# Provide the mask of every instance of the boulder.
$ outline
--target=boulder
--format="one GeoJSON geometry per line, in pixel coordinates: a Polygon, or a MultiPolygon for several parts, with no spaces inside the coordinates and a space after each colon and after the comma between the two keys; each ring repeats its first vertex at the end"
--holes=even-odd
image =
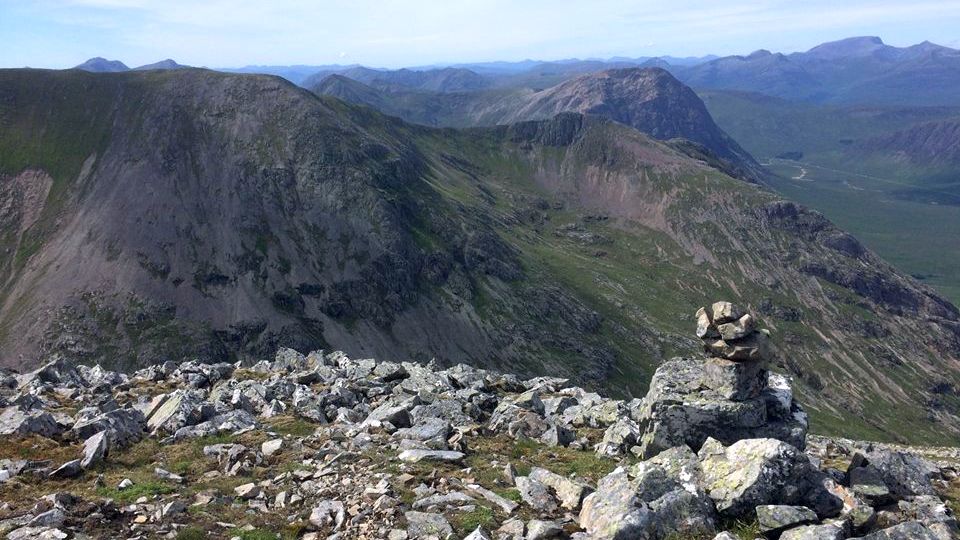
{"type": "Polygon", "coordinates": [[[580,513],[580,525],[597,540],[629,538],[660,539],[676,534],[697,537],[714,534],[715,530],[714,510],[711,501],[697,485],[701,474],[696,455],[686,447],[676,447],[629,469],[619,468],[599,481],[596,491],[585,498],[580,513]]]}
{"type": "Polygon", "coordinates": [[[756,330],[756,324],[754,318],[749,314],[744,314],[738,320],[716,325],[716,327],[721,339],[728,342],[739,340],[748,336],[756,330]]]}
{"type": "Polygon", "coordinates": [[[727,341],[720,339],[704,340],[704,350],[708,355],[736,361],[767,361],[770,357],[770,345],[768,335],[763,331],[757,331],[734,341],[727,341]]]}
{"type": "Polygon", "coordinates": [[[601,457],[617,457],[625,454],[638,443],[640,436],[640,429],[638,423],[629,417],[622,417],[606,429],[601,442],[596,445],[596,454],[601,457]]]}
{"type": "Polygon", "coordinates": [[[739,306],[727,301],[719,301],[713,303],[710,307],[710,319],[714,325],[719,325],[735,321],[747,313],[739,306]]]}
{"type": "Polygon", "coordinates": [[[155,434],[162,433],[174,434],[180,428],[197,424],[213,416],[215,412],[212,404],[205,402],[203,393],[196,390],[176,390],[170,393],[158,396],[151,403],[145,415],[147,429],[155,434]]]}
{"type": "Polygon", "coordinates": [[[890,495],[897,499],[920,495],[936,495],[932,479],[939,475],[939,467],[913,453],[881,450],[877,449],[870,452],[856,453],[848,469],[852,487],[870,485],[878,488],[880,483],[888,490],[890,495]]]}
{"type": "Polygon", "coordinates": [[[557,510],[558,504],[557,500],[550,492],[546,485],[539,481],[529,477],[520,476],[515,479],[517,488],[523,501],[535,511],[543,513],[551,513],[557,510]]]}
{"type": "Polygon", "coordinates": [[[526,527],[526,540],[545,540],[553,538],[559,538],[565,536],[565,532],[558,522],[534,519],[529,521],[526,527]]]}
{"type": "Polygon", "coordinates": [[[345,505],[341,501],[335,500],[325,500],[312,509],[308,520],[312,527],[319,529],[327,527],[335,531],[339,530],[344,524],[346,517],[345,505]]]}
{"type": "Polygon", "coordinates": [[[711,439],[704,444],[699,453],[703,476],[703,487],[716,504],[717,510],[723,515],[733,517],[748,516],[758,505],[792,505],[801,504],[813,507],[821,518],[837,516],[843,508],[843,501],[827,490],[825,476],[813,467],[809,460],[799,449],[776,439],[744,439],[725,448],[719,441],[711,439]]]}
{"type": "Polygon", "coordinates": [[[133,408],[119,408],[77,421],[70,430],[73,436],[82,439],[87,439],[100,432],[106,432],[109,445],[115,448],[123,448],[140,440],[144,433],[145,418],[142,412],[133,408]]]}
{"type": "Polygon", "coordinates": [[[50,413],[37,410],[25,412],[18,407],[12,406],[4,409],[0,415],[0,436],[19,436],[38,435],[49,438],[55,437],[61,434],[65,429],[54,418],[50,413]]]}
{"type": "Polygon", "coordinates": [[[76,477],[82,474],[83,470],[80,459],[77,459],[66,462],[56,469],[49,473],[49,478],[58,478],[63,479],[76,477]]]}

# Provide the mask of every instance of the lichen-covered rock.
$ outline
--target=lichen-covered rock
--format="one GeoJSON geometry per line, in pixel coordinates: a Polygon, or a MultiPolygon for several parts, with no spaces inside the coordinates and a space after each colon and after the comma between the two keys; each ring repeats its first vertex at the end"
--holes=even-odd
{"type": "Polygon", "coordinates": [[[780,540],[843,540],[848,537],[842,525],[830,524],[825,524],[823,525],[810,525],[802,526],[788,530],[779,536],[780,540]]]}
{"type": "Polygon", "coordinates": [[[745,439],[725,447],[717,440],[709,440],[701,449],[699,454],[703,475],[703,487],[715,502],[718,512],[728,516],[746,516],[760,505],[778,504],[819,506],[816,510],[820,517],[831,517],[839,514],[843,506],[842,500],[828,491],[824,484],[825,476],[813,467],[806,456],[795,447],[775,439],[745,439]]]}
{"type": "Polygon", "coordinates": [[[700,473],[697,457],[688,448],[679,447],[663,453],[650,460],[637,464],[629,470],[620,468],[599,481],[596,491],[584,500],[580,516],[580,524],[593,538],[604,539],[639,538],[662,539],[674,534],[687,534],[694,537],[715,533],[713,505],[698,485],[700,473]]]}
{"type": "Polygon", "coordinates": [[[859,453],[855,455],[848,469],[852,485],[876,485],[881,482],[893,497],[898,499],[918,495],[935,495],[932,479],[939,474],[939,468],[928,461],[914,454],[881,450],[866,453],[859,453]]]}
{"type": "Polygon", "coordinates": [[[784,505],[760,505],[756,507],[757,522],[762,533],[775,536],[788,529],[817,522],[818,518],[816,513],[808,507],[784,505]]]}

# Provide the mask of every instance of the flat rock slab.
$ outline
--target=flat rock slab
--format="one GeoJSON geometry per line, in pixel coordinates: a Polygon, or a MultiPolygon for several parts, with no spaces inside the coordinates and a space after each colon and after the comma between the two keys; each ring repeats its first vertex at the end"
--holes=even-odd
{"type": "Polygon", "coordinates": [[[465,457],[465,453],[454,451],[435,450],[421,449],[410,449],[402,451],[397,457],[402,461],[414,463],[422,461],[432,461],[455,462],[460,461],[465,457]]]}

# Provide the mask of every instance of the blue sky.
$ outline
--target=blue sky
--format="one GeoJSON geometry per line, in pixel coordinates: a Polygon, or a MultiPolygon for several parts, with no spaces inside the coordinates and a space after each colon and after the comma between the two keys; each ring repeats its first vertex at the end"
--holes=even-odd
{"type": "Polygon", "coordinates": [[[745,54],[760,48],[784,52],[805,50],[821,42],[857,35],[880,35],[887,43],[903,46],[925,40],[960,48],[960,0],[872,1],[851,0],[735,1],[497,0],[311,1],[307,0],[211,1],[163,0],[0,0],[0,67],[70,67],[92,56],[103,56],[135,66],[169,57],[187,65],[229,67],[251,64],[360,64],[388,67],[472,61],[666,55],[745,54]]]}

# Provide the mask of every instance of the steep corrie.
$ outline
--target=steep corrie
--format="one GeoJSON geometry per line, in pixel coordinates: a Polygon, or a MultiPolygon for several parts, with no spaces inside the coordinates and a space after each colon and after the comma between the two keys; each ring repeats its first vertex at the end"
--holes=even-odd
{"type": "Polygon", "coordinates": [[[956,308],[884,263],[820,216],[720,172],[624,125],[576,113],[492,128],[458,130],[418,127],[330,98],[320,98],[274,77],[219,74],[200,70],[111,74],[11,70],[0,73],[0,228],[3,250],[0,355],[5,365],[32,366],[53,355],[127,368],[170,359],[247,360],[282,345],[305,349],[334,346],[356,356],[474,364],[517,372],[558,374],[626,396],[641,395],[656,364],[677,353],[689,353],[698,346],[687,335],[690,315],[704,298],[731,298],[756,311],[775,337],[779,367],[795,374],[816,430],[872,438],[933,441],[956,436],[960,427],[956,382],[960,371],[960,324],[956,308]]]}

